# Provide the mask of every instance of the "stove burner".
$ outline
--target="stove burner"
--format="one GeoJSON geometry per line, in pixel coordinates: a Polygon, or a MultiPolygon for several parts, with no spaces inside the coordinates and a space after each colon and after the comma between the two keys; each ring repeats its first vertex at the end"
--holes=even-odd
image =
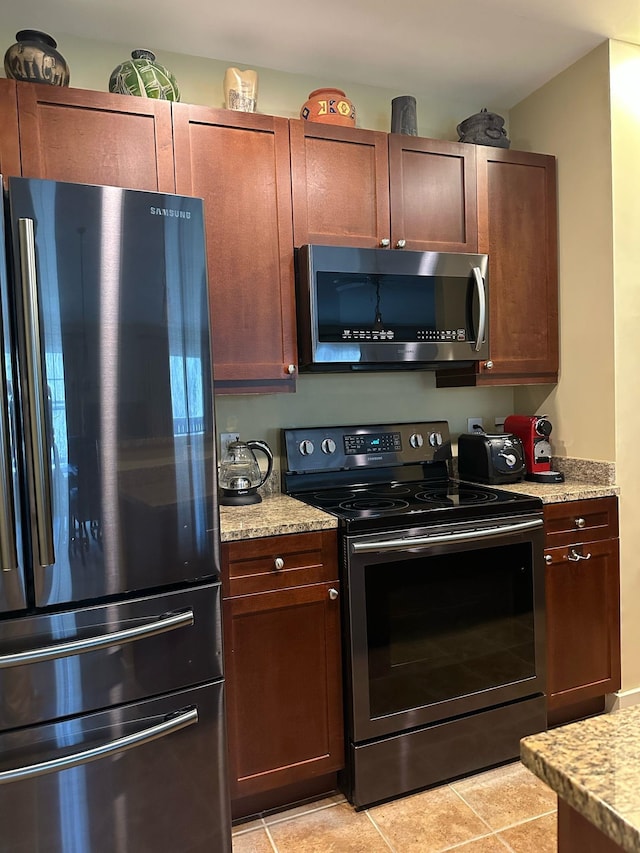
{"type": "Polygon", "coordinates": [[[415,498],[420,501],[441,507],[465,505],[490,502],[497,500],[497,495],[490,493],[477,491],[461,487],[456,491],[451,491],[446,488],[440,488],[427,490],[416,493],[415,498]]]}
{"type": "Polygon", "coordinates": [[[374,496],[369,497],[364,497],[352,500],[343,501],[339,504],[339,508],[346,510],[367,511],[383,511],[401,509],[405,508],[409,505],[407,501],[396,499],[387,499],[374,496]]]}
{"type": "Polygon", "coordinates": [[[327,489],[329,490],[311,493],[310,497],[313,501],[315,505],[328,507],[337,506],[343,501],[355,497],[356,493],[352,490],[342,489],[327,489]]]}
{"type": "Polygon", "coordinates": [[[399,495],[407,495],[411,493],[411,489],[409,486],[402,484],[387,484],[384,485],[368,487],[366,490],[367,494],[395,498],[399,495]]]}

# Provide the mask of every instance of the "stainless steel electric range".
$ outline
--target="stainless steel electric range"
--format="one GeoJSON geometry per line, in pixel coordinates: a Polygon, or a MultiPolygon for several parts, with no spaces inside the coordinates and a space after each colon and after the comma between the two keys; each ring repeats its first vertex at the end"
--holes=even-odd
{"type": "Polygon", "coordinates": [[[347,754],[343,788],[357,809],[508,761],[519,755],[519,738],[546,728],[544,621],[543,506],[538,498],[453,480],[450,432],[446,421],[284,429],[287,469],[283,479],[285,493],[338,517],[343,610],[344,671],[347,754]]]}

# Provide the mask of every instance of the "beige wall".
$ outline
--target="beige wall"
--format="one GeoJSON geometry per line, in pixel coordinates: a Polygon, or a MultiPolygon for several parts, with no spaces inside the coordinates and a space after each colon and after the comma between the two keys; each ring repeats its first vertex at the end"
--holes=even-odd
{"type": "Polygon", "coordinates": [[[560,373],[558,386],[551,390],[532,387],[516,391],[515,401],[518,411],[544,412],[553,419],[553,450],[560,455],[613,461],[615,457],[615,393],[613,267],[608,46],[604,43],[512,109],[510,122],[513,147],[552,152],[557,156],[559,225],[560,355],[560,373]]]}
{"type": "Polygon", "coordinates": [[[635,447],[640,428],[640,405],[637,392],[640,357],[640,159],[637,154],[640,137],[640,47],[615,41],[605,43],[511,110],[511,125],[514,144],[554,150],[559,158],[561,369],[559,384],[548,397],[532,388],[515,392],[516,407],[526,404],[547,410],[556,423],[561,452],[575,456],[615,461],[620,501],[622,693],[640,690],[640,569],[640,527],[637,520],[640,503],[640,458],[635,447]]]}
{"type": "MultiPolygon", "coordinates": [[[[327,85],[336,85],[344,90],[357,107],[357,126],[386,131],[390,130],[391,98],[410,93],[417,98],[418,131],[421,136],[457,140],[456,125],[466,117],[475,113],[483,106],[493,106],[462,101],[458,103],[440,98],[430,80],[414,81],[408,91],[385,90],[335,79],[329,74],[323,79],[255,67],[259,75],[258,112],[290,118],[298,117],[300,108],[312,90],[327,85]]],[[[107,91],[110,74],[117,65],[130,58],[131,50],[137,47],[153,49],[153,45],[115,44],[84,39],[58,32],[51,32],[70,68],[70,83],[73,87],[107,91]]],[[[173,72],[181,89],[181,101],[217,107],[224,106],[223,80],[226,68],[234,64],[243,69],[250,66],[236,62],[202,58],[167,52],[156,52],[157,60],[173,72]]],[[[0,19],[0,45],[10,46],[15,40],[15,31],[9,31],[0,19]]]]}
{"type": "Polygon", "coordinates": [[[640,506],[640,457],[637,451],[637,439],[640,429],[640,402],[638,372],[640,357],[640,160],[638,153],[640,137],[640,46],[611,41],[610,52],[612,152],[613,174],[613,259],[615,275],[615,342],[616,464],[622,497],[620,504],[621,542],[621,598],[623,669],[623,691],[640,687],[640,564],[637,556],[640,552],[640,526],[637,519],[640,506]]]}

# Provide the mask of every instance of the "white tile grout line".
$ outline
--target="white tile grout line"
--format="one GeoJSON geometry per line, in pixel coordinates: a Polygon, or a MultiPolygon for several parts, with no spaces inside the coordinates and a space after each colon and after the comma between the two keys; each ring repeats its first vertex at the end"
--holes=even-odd
{"type": "Polygon", "coordinates": [[[265,830],[269,841],[271,845],[274,852],[274,853],[278,853],[278,850],[274,840],[270,832],[269,828],[265,823],[265,830]]]}
{"type": "Polygon", "coordinates": [[[396,849],[386,837],[382,830],[377,824],[373,818],[368,810],[365,810],[365,813],[369,819],[371,823],[382,839],[392,852],[393,853],[397,853],[396,849]]]}

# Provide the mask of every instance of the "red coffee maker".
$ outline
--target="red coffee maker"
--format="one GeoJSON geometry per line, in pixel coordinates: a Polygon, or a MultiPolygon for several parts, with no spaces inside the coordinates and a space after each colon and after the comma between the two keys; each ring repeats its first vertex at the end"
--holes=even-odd
{"type": "Polygon", "coordinates": [[[526,471],[525,479],[529,481],[551,483],[564,481],[564,473],[551,470],[551,448],[549,437],[552,431],[552,423],[544,416],[511,415],[505,419],[504,428],[505,432],[514,434],[521,439],[524,448],[526,471]]]}

